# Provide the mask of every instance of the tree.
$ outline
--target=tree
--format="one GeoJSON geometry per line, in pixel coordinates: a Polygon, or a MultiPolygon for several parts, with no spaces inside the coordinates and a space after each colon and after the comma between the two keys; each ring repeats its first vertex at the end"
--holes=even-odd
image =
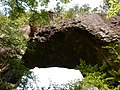
{"type": "Polygon", "coordinates": [[[0,73],[0,89],[5,89],[3,90],[9,89],[11,90],[13,84],[10,83],[10,79],[11,80],[13,76],[17,78],[14,80],[16,80],[22,76],[20,75],[23,75],[25,68],[23,64],[22,65],[22,61],[21,58],[25,51],[26,47],[26,41],[22,34],[19,31],[19,22],[10,20],[8,17],[1,15],[0,16],[0,70],[1,68],[0,73]],[[12,72],[15,70],[16,72],[16,74],[12,75],[13,74],[12,72]],[[9,76],[8,76],[7,76],[9,72],[11,72],[12,74],[9,76]],[[10,78],[8,79],[7,77],[8,77],[10,78]]]}
{"type": "Polygon", "coordinates": [[[109,7],[109,10],[107,11],[108,15],[108,19],[110,17],[116,16],[115,15],[119,14],[120,8],[120,0],[110,0],[106,1],[110,3],[108,3],[109,7]]]}
{"type": "MultiPolygon", "coordinates": [[[[6,8],[6,10],[7,12],[5,13],[9,13],[9,15],[15,18],[19,17],[21,14],[22,13],[24,13],[27,8],[31,10],[32,11],[36,11],[39,3],[41,3],[41,6],[47,6],[49,1],[51,0],[0,0],[4,6],[8,6],[8,8],[6,8]]],[[[70,2],[69,1],[69,0],[59,0],[64,3],[70,2]]]]}
{"type": "Polygon", "coordinates": [[[111,0],[103,0],[103,3],[109,8],[110,8],[110,4],[109,1],[111,0]]]}

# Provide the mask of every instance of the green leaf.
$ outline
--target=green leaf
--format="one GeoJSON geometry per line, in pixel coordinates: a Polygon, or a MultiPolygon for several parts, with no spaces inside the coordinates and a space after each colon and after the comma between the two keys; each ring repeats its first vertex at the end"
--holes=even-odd
{"type": "Polygon", "coordinates": [[[115,63],[120,63],[120,60],[114,60],[115,63]]]}

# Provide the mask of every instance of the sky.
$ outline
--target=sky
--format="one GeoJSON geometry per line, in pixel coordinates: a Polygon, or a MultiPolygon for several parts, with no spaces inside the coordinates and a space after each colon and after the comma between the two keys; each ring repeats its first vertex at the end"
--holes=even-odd
{"type": "MultiPolygon", "coordinates": [[[[57,90],[55,89],[52,87],[55,86],[57,87],[55,88],[59,87],[63,87],[61,88],[67,87],[63,85],[67,85],[68,82],[72,82],[70,83],[73,84],[75,83],[83,80],[83,77],[80,71],[78,70],[64,68],[56,67],[44,68],[40,68],[34,67],[36,68],[29,70],[33,72],[32,75],[33,77],[34,75],[34,80],[30,78],[28,78],[28,82],[27,85],[28,89],[25,90],[32,90],[34,90],[30,88],[32,87],[31,86],[31,83],[33,87],[32,88],[35,88],[33,89],[35,90],[43,90],[41,89],[39,88],[43,87],[44,89],[44,90],[57,90]],[[50,89],[47,88],[51,87],[50,88],[50,89]]],[[[19,90],[23,90],[22,88],[18,87],[17,89],[19,90]]],[[[25,77],[23,76],[23,78],[27,78],[25,77]]],[[[62,90],[60,89],[56,89],[58,90],[62,90]]],[[[64,90],[68,90],[70,89],[66,89],[64,90]]]]}
{"type": "MultiPolygon", "coordinates": [[[[69,3],[65,5],[64,4],[60,4],[66,7],[64,8],[70,8],[76,5],[77,4],[81,6],[84,4],[89,4],[92,9],[96,7],[99,7],[103,2],[103,0],[73,0],[69,3]]],[[[56,6],[57,2],[56,0],[50,0],[50,2],[48,6],[49,9],[52,9],[56,6]]]]}

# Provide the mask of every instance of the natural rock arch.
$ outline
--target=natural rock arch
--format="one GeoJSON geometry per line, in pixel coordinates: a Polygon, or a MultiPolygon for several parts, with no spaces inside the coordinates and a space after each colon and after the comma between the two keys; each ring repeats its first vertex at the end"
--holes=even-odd
{"type": "Polygon", "coordinates": [[[64,21],[64,20],[56,24],[55,23],[45,27],[41,27],[39,30],[34,33],[34,37],[32,37],[29,43],[30,43],[30,45],[27,50],[23,58],[25,61],[26,66],[32,68],[36,66],[41,67],[48,67],[55,66],[71,68],[77,67],[75,66],[78,65],[80,60],[81,59],[85,60],[88,63],[98,63],[102,61],[103,60],[111,64],[110,60],[111,61],[115,59],[115,58],[113,55],[111,58],[111,54],[108,51],[108,50],[102,48],[102,46],[110,45],[110,44],[118,41],[120,37],[120,17],[118,16],[109,20],[105,19],[106,14],[88,14],[86,15],[85,15],[76,19],[71,19],[64,21]]]}

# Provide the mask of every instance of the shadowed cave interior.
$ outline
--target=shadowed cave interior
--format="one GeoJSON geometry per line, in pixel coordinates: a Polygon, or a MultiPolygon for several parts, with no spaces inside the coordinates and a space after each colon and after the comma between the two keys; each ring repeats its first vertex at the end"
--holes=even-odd
{"type": "Polygon", "coordinates": [[[27,67],[31,68],[38,67],[42,68],[49,67],[60,67],[71,68],[75,68],[77,64],[78,66],[79,64],[81,59],[84,60],[85,60],[85,62],[89,64],[89,63],[94,64],[101,62],[101,60],[105,59],[107,55],[105,54],[107,54],[105,49],[102,49],[102,45],[106,43],[102,42],[99,41],[101,40],[96,40],[96,38],[91,34],[87,31],[86,30],[82,30],[76,27],[72,27],[68,28],[66,29],[68,30],[62,31],[57,32],[46,41],[44,42],[40,42],[37,40],[34,42],[27,42],[30,43],[28,47],[30,49],[27,49],[25,55],[23,56],[23,60],[25,60],[25,63],[27,67]]]}

